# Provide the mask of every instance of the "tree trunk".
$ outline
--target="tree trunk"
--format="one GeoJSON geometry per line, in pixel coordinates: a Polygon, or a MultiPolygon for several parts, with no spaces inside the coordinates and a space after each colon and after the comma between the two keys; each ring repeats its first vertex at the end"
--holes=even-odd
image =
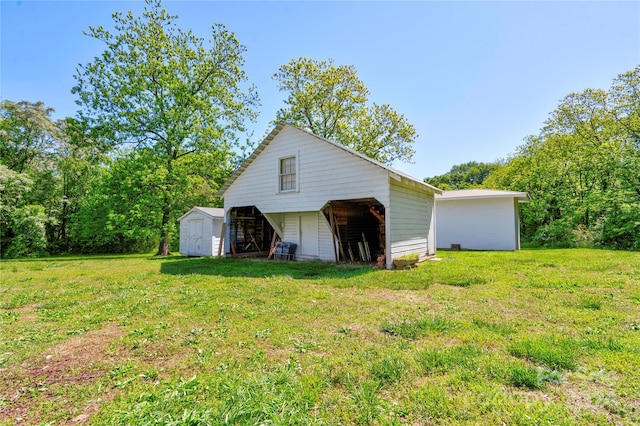
{"type": "Polygon", "coordinates": [[[163,231],[160,243],[159,244],[158,251],[155,256],[166,256],[170,255],[169,248],[169,237],[166,231],[163,231]]]}
{"type": "Polygon", "coordinates": [[[169,210],[165,209],[163,212],[162,221],[162,228],[161,239],[156,256],[166,256],[170,255],[169,248],[169,233],[168,229],[170,214],[169,210]]]}

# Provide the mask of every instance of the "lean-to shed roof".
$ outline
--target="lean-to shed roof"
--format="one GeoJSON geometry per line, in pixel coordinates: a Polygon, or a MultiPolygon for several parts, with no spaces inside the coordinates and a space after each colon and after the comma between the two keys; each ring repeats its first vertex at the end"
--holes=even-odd
{"type": "Polygon", "coordinates": [[[504,190],[482,189],[478,188],[479,189],[452,190],[448,191],[444,191],[436,197],[437,201],[456,200],[488,198],[514,198],[521,202],[527,202],[531,200],[527,192],[508,191],[504,190]]]}

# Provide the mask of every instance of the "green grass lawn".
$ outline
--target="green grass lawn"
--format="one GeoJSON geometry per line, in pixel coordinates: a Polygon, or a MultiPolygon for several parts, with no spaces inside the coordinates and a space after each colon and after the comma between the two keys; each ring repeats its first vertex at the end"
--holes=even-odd
{"type": "Polygon", "coordinates": [[[440,252],[441,261],[428,261],[413,270],[389,271],[356,266],[229,259],[135,256],[71,257],[2,261],[0,273],[0,424],[281,424],[412,424],[602,425],[640,423],[640,253],[591,250],[524,250],[517,252],[440,252]]]}

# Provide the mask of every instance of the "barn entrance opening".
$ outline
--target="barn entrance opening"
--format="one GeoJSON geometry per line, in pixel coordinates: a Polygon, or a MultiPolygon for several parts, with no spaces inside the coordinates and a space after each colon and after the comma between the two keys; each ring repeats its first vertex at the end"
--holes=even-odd
{"type": "Polygon", "coordinates": [[[254,206],[248,206],[246,207],[236,207],[231,209],[230,214],[229,233],[231,253],[226,253],[238,257],[267,257],[269,253],[275,233],[273,228],[261,212],[254,206]]]}
{"type": "Polygon", "coordinates": [[[323,212],[332,229],[333,237],[337,247],[336,252],[339,261],[354,262],[376,262],[380,257],[385,255],[386,248],[385,217],[385,207],[374,198],[364,198],[366,199],[333,200],[324,207],[323,212]]]}

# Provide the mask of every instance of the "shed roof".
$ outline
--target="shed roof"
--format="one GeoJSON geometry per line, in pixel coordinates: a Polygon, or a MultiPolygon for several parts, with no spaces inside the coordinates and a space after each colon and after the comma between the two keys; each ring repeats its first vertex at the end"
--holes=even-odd
{"type": "Polygon", "coordinates": [[[178,222],[191,214],[195,212],[199,212],[214,219],[217,218],[224,218],[224,208],[219,208],[199,207],[195,206],[186,213],[179,218],[178,217],[178,222]]]}
{"type": "Polygon", "coordinates": [[[371,163],[383,169],[389,173],[395,178],[399,180],[402,178],[406,179],[419,186],[435,194],[442,194],[442,190],[434,186],[430,185],[407,174],[387,166],[368,157],[346,146],[325,138],[303,129],[285,122],[280,122],[275,127],[259,145],[254,151],[229,178],[220,189],[216,195],[223,198],[225,192],[233,183],[248,167],[255,159],[269,144],[285,127],[289,127],[310,135],[319,140],[323,141],[343,150],[348,153],[371,163]]]}
{"type": "Polygon", "coordinates": [[[521,202],[526,202],[530,201],[530,197],[527,192],[508,191],[504,190],[482,189],[479,188],[475,189],[453,190],[448,191],[444,191],[436,197],[437,201],[459,200],[470,199],[505,198],[514,198],[521,202]]]}

